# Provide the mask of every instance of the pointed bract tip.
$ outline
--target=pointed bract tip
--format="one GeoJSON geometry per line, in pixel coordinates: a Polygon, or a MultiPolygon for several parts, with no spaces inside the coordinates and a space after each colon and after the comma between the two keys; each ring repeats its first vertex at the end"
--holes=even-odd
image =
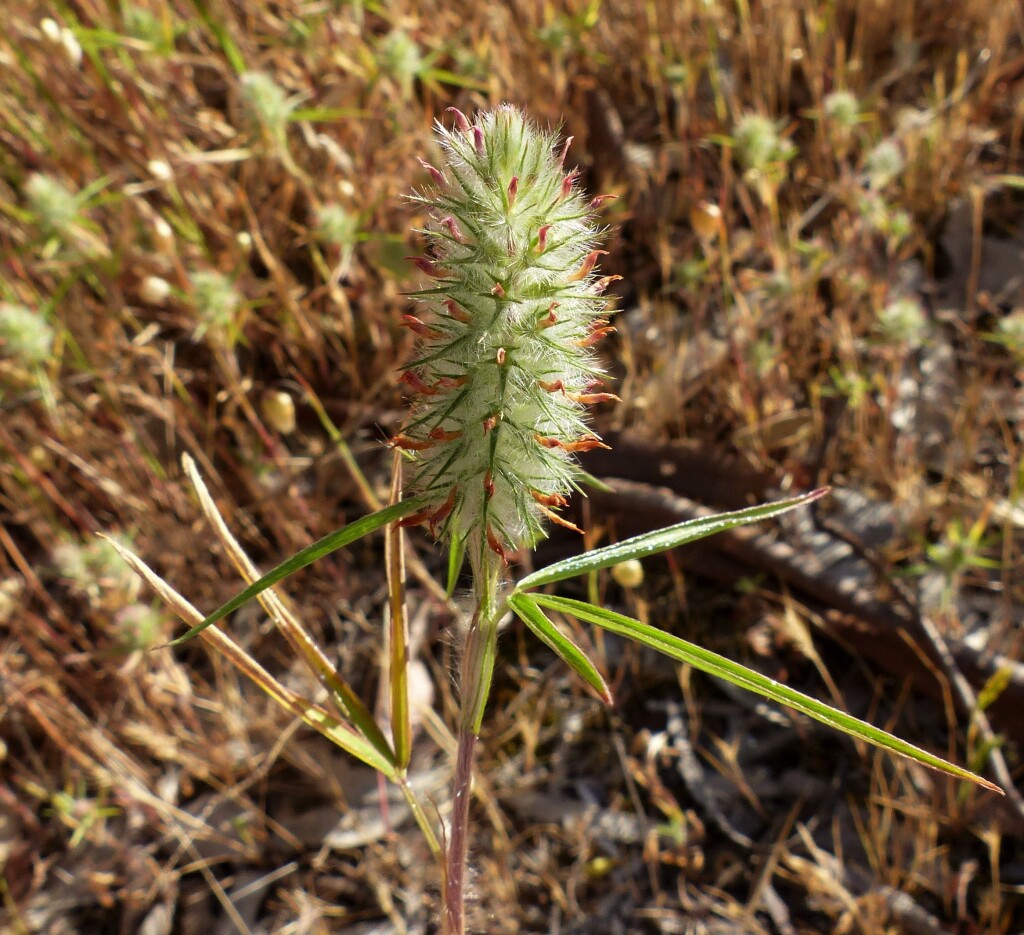
{"type": "Polygon", "coordinates": [[[558,525],[576,532],[582,535],[584,531],[571,522],[565,519],[542,503],[538,503],[539,510],[549,519],[558,525]]]}
{"type": "Polygon", "coordinates": [[[589,252],[583,261],[579,269],[568,277],[569,281],[580,281],[590,274],[593,270],[597,262],[599,256],[608,255],[608,251],[596,249],[589,252]]]}
{"type": "Polygon", "coordinates": [[[444,185],[446,180],[443,174],[435,167],[418,156],[417,159],[421,166],[428,171],[436,184],[440,185],[444,185]]]}
{"type": "Polygon", "coordinates": [[[447,216],[442,219],[440,223],[448,229],[453,239],[460,244],[466,245],[467,241],[455,219],[451,216],[447,216]]]}
{"type": "Polygon", "coordinates": [[[587,290],[591,295],[601,295],[606,291],[609,285],[624,278],[619,275],[609,275],[597,280],[590,285],[587,290]]]}
{"type": "Polygon", "coordinates": [[[432,440],[426,440],[422,441],[410,438],[402,434],[400,434],[392,437],[389,443],[391,447],[400,449],[413,451],[424,450],[434,446],[436,442],[432,440]]]}
{"type": "Polygon", "coordinates": [[[403,258],[409,260],[423,272],[428,275],[438,278],[442,278],[446,275],[445,271],[441,269],[429,260],[423,257],[408,256],[403,258]]]}
{"type": "Polygon", "coordinates": [[[437,538],[437,525],[449,515],[454,507],[457,493],[457,488],[453,486],[447,499],[439,508],[430,514],[428,524],[431,535],[437,538]]]}
{"type": "Polygon", "coordinates": [[[458,305],[453,299],[450,298],[445,301],[445,306],[450,316],[459,322],[466,323],[470,321],[471,317],[462,309],[458,305]]]}
{"type": "Polygon", "coordinates": [[[428,396],[436,395],[438,391],[424,382],[415,372],[409,370],[404,372],[399,382],[407,385],[415,392],[421,395],[428,396]]]}
{"type": "Polygon", "coordinates": [[[608,335],[618,330],[613,326],[603,324],[595,327],[586,338],[573,342],[580,347],[589,347],[594,345],[608,335]]]}
{"type": "Polygon", "coordinates": [[[463,112],[454,106],[446,108],[446,112],[454,115],[456,125],[460,131],[467,133],[470,131],[471,127],[469,120],[463,112]]]}
{"type": "Polygon", "coordinates": [[[492,528],[488,526],[486,532],[486,539],[489,547],[501,560],[507,568],[509,561],[503,546],[492,528]]]}
{"type": "Polygon", "coordinates": [[[558,164],[561,168],[563,166],[568,153],[568,151],[574,139],[574,136],[567,136],[565,140],[558,158],[558,164]]]}
{"type": "Polygon", "coordinates": [[[400,321],[400,325],[408,328],[415,333],[423,337],[431,339],[435,339],[440,336],[439,332],[431,328],[418,318],[410,314],[401,315],[400,321]]]}
{"type": "Polygon", "coordinates": [[[573,185],[577,177],[578,173],[574,171],[563,178],[560,191],[559,200],[563,200],[567,198],[572,191],[573,185]]]}
{"type": "Polygon", "coordinates": [[[537,253],[543,253],[546,249],[548,235],[553,225],[551,224],[545,224],[538,230],[537,241],[537,245],[536,249],[537,253]]]}

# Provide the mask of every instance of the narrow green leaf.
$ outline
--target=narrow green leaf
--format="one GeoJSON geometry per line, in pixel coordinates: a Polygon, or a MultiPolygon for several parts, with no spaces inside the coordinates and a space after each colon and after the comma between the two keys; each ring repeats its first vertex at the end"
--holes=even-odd
{"type": "Polygon", "coordinates": [[[438,82],[462,88],[480,91],[484,91],[488,88],[483,84],[456,72],[438,68],[431,68],[429,72],[429,78],[438,82]]]}
{"type": "Polygon", "coordinates": [[[416,511],[422,504],[421,499],[410,499],[391,506],[365,517],[329,534],[278,565],[206,617],[202,622],[168,644],[174,646],[190,640],[212,624],[222,619],[267,589],[290,575],[334,551],[346,546],[381,527],[416,511]]]}
{"type": "Polygon", "coordinates": [[[707,517],[700,517],[628,539],[621,542],[569,558],[532,573],[516,584],[515,592],[521,592],[614,565],[629,559],[638,559],[665,551],[728,529],[774,517],[820,498],[829,492],[829,488],[822,488],[800,497],[707,517]]]}
{"type": "Polygon", "coordinates": [[[449,600],[453,596],[464,561],[466,545],[466,541],[464,537],[453,536],[448,553],[448,563],[445,595],[449,600]]]}
{"type": "MultiPolygon", "coordinates": [[[[291,612],[285,601],[271,588],[256,596],[292,648],[296,650],[329,693],[342,717],[352,722],[360,732],[388,762],[395,764],[396,758],[393,749],[366,706],[291,612]]],[[[231,559],[249,584],[259,577],[258,571],[231,532],[216,505],[192,458],[185,453],[182,458],[182,466],[192,484],[204,512],[216,531],[217,537],[224,545],[231,559]]],[[[214,629],[202,634],[207,639],[220,638],[227,642],[227,636],[214,629]]],[[[202,615],[198,611],[185,614],[192,623],[202,620],[202,615]]]]}
{"type": "Polygon", "coordinates": [[[980,785],[1002,794],[1003,790],[982,777],[923,750],[863,721],[829,706],[722,656],[629,617],[576,600],[544,595],[534,595],[533,600],[541,606],[571,615],[648,646],[671,657],[747,690],[792,708],[833,728],[899,755],[905,756],[931,768],[980,785]]]}
{"type": "MultiPolygon", "coordinates": [[[[406,599],[406,579],[404,531],[399,523],[395,522],[388,525],[385,535],[385,559],[390,611],[389,645],[390,719],[395,753],[398,765],[403,770],[408,767],[411,756],[411,721],[408,688],[409,642],[406,599]]],[[[391,495],[391,502],[401,502],[402,490],[402,459],[396,448],[394,456],[391,495]]]]}
{"type": "Polygon", "coordinates": [[[613,492],[613,488],[598,477],[585,471],[581,468],[577,468],[577,477],[580,483],[597,490],[601,492],[609,493],[613,492]]]}
{"type": "MultiPolygon", "coordinates": [[[[323,686],[328,690],[340,713],[350,719],[358,731],[377,751],[386,760],[394,765],[396,761],[396,755],[368,708],[303,630],[299,626],[289,627],[284,632],[292,646],[296,648],[323,686]]],[[[267,601],[268,605],[276,600],[272,595],[261,595],[260,601],[267,601]]]]}
{"type": "MultiPolygon", "coordinates": [[[[397,779],[397,773],[385,741],[382,749],[316,704],[280,682],[225,633],[216,627],[203,634],[203,639],[225,656],[231,664],[252,681],[273,700],[344,750],[391,779],[397,779]]],[[[153,571],[149,566],[117,540],[102,536],[135,572],[143,578],[183,621],[190,623],[201,619],[201,613],[153,571]]]]}
{"type": "Polygon", "coordinates": [[[589,685],[606,704],[613,704],[613,699],[611,693],[603,677],[583,651],[546,616],[531,596],[519,594],[510,596],[508,604],[541,641],[553,651],[589,685]]]}
{"type": "Polygon", "coordinates": [[[267,695],[337,746],[392,780],[397,778],[396,768],[376,746],[353,728],[339,720],[319,706],[294,693],[283,691],[278,683],[250,675],[267,695]]]}

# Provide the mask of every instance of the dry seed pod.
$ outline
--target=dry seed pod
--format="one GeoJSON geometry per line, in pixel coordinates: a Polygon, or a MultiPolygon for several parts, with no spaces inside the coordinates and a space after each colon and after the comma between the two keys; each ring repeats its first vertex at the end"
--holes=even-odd
{"type": "Polygon", "coordinates": [[[291,434],[295,430],[296,424],[295,404],[290,394],[284,391],[268,389],[262,395],[260,401],[262,415],[271,428],[283,435],[291,434]]]}

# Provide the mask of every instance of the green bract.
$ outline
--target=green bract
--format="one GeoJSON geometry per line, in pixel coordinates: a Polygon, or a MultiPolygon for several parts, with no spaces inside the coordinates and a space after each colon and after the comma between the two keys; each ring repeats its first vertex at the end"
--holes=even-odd
{"type": "Polygon", "coordinates": [[[427,313],[423,319],[406,315],[403,322],[419,336],[418,352],[402,378],[416,394],[412,420],[392,442],[415,458],[407,489],[428,505],[408,522],[427,521],[435,535],[466,545],[472,560],[485,547],[503,557],[506,549],[532,545],[543,532],[544,517],[569,525],[553,511],[564,505],[579,473],[571,455],[603,444],[586,426],[585,406],[616,397],[598,390],[600,369],[590,347],[608,331],[602,294],[613,277],[598,278],[593,270],[601,251],[594,248],[601,233],[592,216],[601,199],[586,202],[563,165],[569,139],[559,147],[557,135],[541,130],[518,110],[508,105],[478,115],[473,124],[457,110],[455,129],[436,128],[446,159],[442,170],[424,163],[436,187],[413,198],[428,209],[427,258],[413,259],[436,283],[417,294],[427,313]]]}

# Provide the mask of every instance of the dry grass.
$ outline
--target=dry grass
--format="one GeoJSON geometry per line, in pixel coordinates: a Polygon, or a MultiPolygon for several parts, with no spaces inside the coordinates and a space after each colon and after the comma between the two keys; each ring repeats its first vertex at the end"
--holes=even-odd
{"type": "MultiPolygon", "coordinates": [[[[155,0],[42,4],[11,0],[0,33],[0,303],[24,304],[52,327],[37,364],[0,341],[0,667],[3,775],[0,852],[3,924],[9,932],[426,932],[438,884],[413,827],[381,824],[374,780],[311,737],[201,647],[144,652],[174,634],[174,624],[94,536],[115,530],[198,606],[211,609],[238,589],[177,469],[179,452],[191,451],[248,551],[268,565],[366,510],[366,500],[307,399],[312,390],[381,494],[387,492],[382,440],[401,423],[403,403],[394,378],[409,343],[398,322],[416,278],[405,262],[413,219],[401,196],[417,183],[442,111],[511,99],[570,134],[589,190],[614,192],[610,270],[624,274],[619,331],[608,351],[624,402],[603,419],[655,439],[701,439],[800,489],[826,479],[891,504],[895,531],[883,554],[908,575],[947,634],[979,633],[991,650],[1021,660],[1024,340],[1002,323],[1024,300],[1020,283],[1024,20],[1014,0],[784,2],[330,3],[155,0]],[[765,141],[765,127],[736,129],[747,114],[770,117],[782,137],[765,141]],[[296,404],[296,430],[272,405],[282,391],[296,404]]],[[[478,930],[490,932],[1021,932],[1024,830],[974,793],[853,747],[612,642],[599,643],[620,702],[611,716],[586,697],[531,639],[512,632],[486,733],[475,848],[478,930]]],[[[940,750],[949,725],[935,703],[878,678],[828,641],[809,655],[804,618],[764,580],[737,599],[652,562],[645,585],[629,593],[602,579],[608,598],[693,634],[825,696],[817,671],[831,671],[849,708],[940,750]]],[[[377,542],[334,555],[289,584],[305,622],[371,699],[385,586],[377,542]]],[[[267,668],[311,691],[258,611],[237,613],[229,629],[267,668]]],[[[445,607],[423,590],[420,620],[439,713],[449,709],[445,607]]],[[[445,764],[430,722],[419,740],[418,776],[445,764]]],[[[440,577],[442,560],[420,539],[420,556],[440,577]]]]}

